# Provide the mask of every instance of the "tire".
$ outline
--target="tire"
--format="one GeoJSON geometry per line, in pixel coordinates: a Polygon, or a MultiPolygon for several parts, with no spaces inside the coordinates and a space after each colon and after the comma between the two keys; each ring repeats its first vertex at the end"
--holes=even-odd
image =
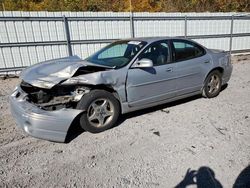
{"type": "Polygon", "coordinates": [[[120,114],[120,106],[119,101],[115,98],[113,94],[104,90],[93,90],[88,93],[89,94],[84,95],[80,101],[78,103],[76,108],[79,109],[86,110],[80,117],[80,126],[86,131],[93,133],[98,133],[106,130],[114,126],[116,123],[120,114]]]}
{"type": "Polygon", "coordinates": [[[222,74],[217,70],[215,70],[210,73],[209,74],[206,79],[204,85],[202,92],[203,97],[208,98],[212,98],[218,96],[221,90],[222,82],[222,74]]]}

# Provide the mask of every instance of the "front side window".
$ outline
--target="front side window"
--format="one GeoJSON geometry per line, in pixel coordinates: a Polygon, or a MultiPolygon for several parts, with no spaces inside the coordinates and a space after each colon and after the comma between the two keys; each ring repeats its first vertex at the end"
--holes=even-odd
{"type": "Polygon", "coordinates": [[[146,42],[142,41],[118,41],[113,43],[102,49],[86,59],[88,61],[92,63],[102,65],[119,68],[124,66],[128,64],[136,55],[146,44],[146,42]]]}
{"type": "Polygon", "coordinates": [[[156,42],[147,47],[142,53],[141,55],[140,53],[139,59],[146,58],[152,60],[154,66],[164,65],[165,64],[170,62],[170,57],[171,57],[170,53],[170,49],[168,43],[168,41],[158,41],[160,42],[156,42]]]}
{"type": "Polygon", "coordinates": [[[199,57],[205,54],[205,50],[201,47],[196,44],[189,41],[179,40],[173,40],[173,44],[175,53],[175,61],[181,61],[190,59],[194,58],[199,57]]]}

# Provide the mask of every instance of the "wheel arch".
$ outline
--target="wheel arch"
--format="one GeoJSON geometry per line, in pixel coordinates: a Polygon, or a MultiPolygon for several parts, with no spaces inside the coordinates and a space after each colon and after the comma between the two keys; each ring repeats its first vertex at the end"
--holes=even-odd
{"type": "Polygon", "coordinates": [[[224,71],[225,70],[221,67],[216,67],[212,69],[207,73],[207,74],[203,82],[203,84],[204,84],[209,74],[214,71],[217,70],[223,75],[224,71]]]}
{"type": "MultiPolygon", "coordinates": [[[[82,112],[77,115],[72,121],[67,130],[67,133],[64,142],[67,143],[72,142],[70,141],[79,135],[78,133],[82,133],[83,131],[83,130],[78,128],[82,127],[80,125],[80,118],[82,114],[86,112],[86,110],[82,110],[82,112]],[[77,134],[74,132],[78,132],[77,134]]],[[[120,110],[122,110],[122,107],[119,95],[117,91],[110,86],[102,84],[98,84],[100,85],[84,85],[87,87],[91,90],[104,90],[112,94],[118,101],[120,110]]]]}
{"type": "Polygon", "coordinates": [[[109,85],[100,84],[98,85],[92,85],[88,87],[92,90],[104,90],[111,93],[112,95],[113,93],[113,96],[117,99],[119,103],[120,109],[122,108],[120,97],[118,93],[113,87],[109,85]]]}
{"type": "Polygon", "coordinates": [[[203,97],[208,98],[216,97],[219,93],[221,88],[221,85],[220,88],[218,91],[219,92],[214,95],[210,95],[210,94],[208,95],[205,90],[206,83],[210,74],[215,71],[218,71],[221,75],[221,80],[222,78],[222,77],[224,70],[222,67],[216,67],[212,69],[211,69],[206,76],[203,82],[203,86],[201,90],[202,94],[203,97]]]}

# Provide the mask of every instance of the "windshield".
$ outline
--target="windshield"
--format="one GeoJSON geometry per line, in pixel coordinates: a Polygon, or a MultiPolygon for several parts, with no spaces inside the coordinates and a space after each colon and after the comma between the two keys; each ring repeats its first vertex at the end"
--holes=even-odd
{"type": "Polygon", "coordinates": [[[146,44],[146,42],[142,41],[118,41],[113,43],[100,50],[86,59],[88,61],[95,64],[103,65],[111,67],[118,67],[116,68],[122,67],[128,64],[136,55],[146,44]]]}

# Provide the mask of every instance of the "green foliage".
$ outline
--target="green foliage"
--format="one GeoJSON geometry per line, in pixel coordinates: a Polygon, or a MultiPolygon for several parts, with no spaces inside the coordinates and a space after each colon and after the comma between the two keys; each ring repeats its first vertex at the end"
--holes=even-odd
{"type": "MultiPolygon", "coordinates": [[[[123,0],[125,1],[117,0],[0,0],[0,10],[9,10],[13,11],[17,10],[24,11],[63,11],[112,11],[116,12],[121,11],[130,11],[130,0],[123,0]]],[[[133,12],[159,12],[157,11],[166,12],[202,12],[206,11],[213,12],[250,12],[250,0],[131,0],[132,8],[133,12]]]]}

